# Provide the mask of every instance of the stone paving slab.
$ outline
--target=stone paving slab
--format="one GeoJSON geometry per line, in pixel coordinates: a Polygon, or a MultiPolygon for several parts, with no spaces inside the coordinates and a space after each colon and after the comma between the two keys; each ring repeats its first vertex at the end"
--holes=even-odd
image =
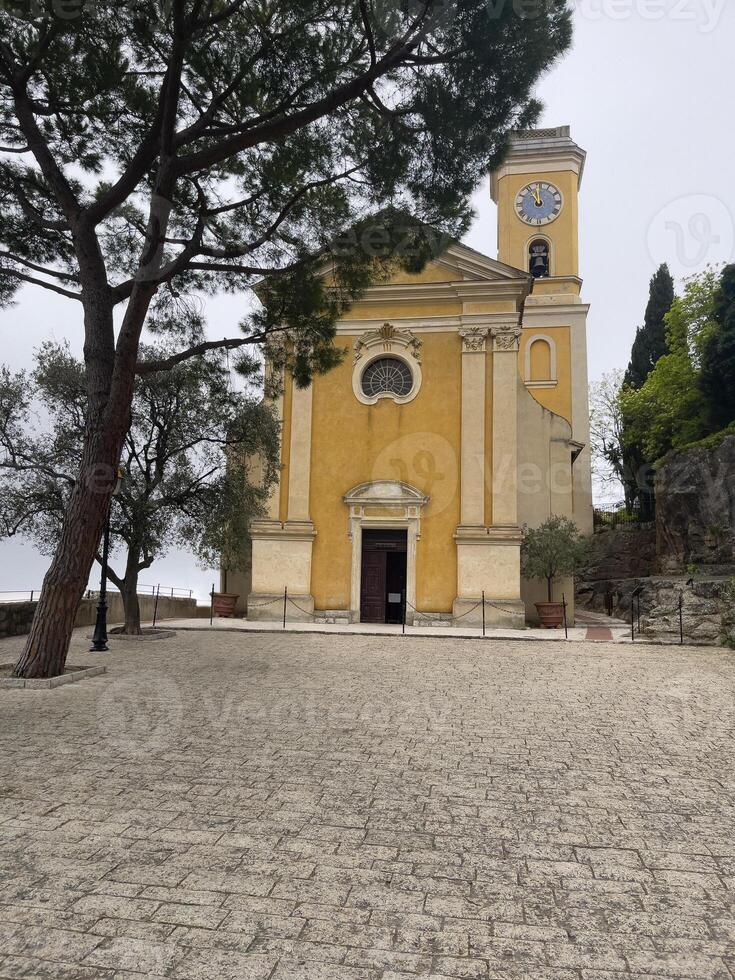
{"type": "MultiPolygon", "coordinates": [[[[480,643],[461,638],[183,631],[164,644],[112,647],[104,675],[54,690],[0,691],[0,980],[389,980],[619,980],[733,980],[735,974],[735,654],[726,651],[616,644],[480,643]]],[[[24,641],[0,640],[0,663],[13,660],[24,641]]],[[[70,661],[86,663],[88,640],[77,632],[70,661]]]]}

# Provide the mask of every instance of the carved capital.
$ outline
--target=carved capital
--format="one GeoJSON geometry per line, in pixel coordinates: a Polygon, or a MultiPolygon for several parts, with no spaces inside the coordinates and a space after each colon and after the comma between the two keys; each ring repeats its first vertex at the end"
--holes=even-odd
{"type": "Polygon", "coordinates": [[[487,337],[489,332],[487,328],[479,327],[460,329],[459,333],[462,339],[462,349],[463,353],[484,353],[486,350],[486,345],[487,337]]]}
{"type": "Polygon", "coordinates": [[[517,352],[519,349],[519,343],[521,332],[516,326],[509,328],[498,328],[493,331],[493,350],[496,352],[517,352]]]}

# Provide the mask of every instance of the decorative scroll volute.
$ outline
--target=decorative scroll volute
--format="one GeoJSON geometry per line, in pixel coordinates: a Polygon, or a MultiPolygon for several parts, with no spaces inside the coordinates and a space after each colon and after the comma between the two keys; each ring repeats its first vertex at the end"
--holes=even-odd
{"type": "Polygon", "coordinates": [[[353,348],[355,365],[367,353],[374,351],[378,346],[384,353],[389,353],[397,349],[411,355],[417,363],[421,363],[421,353],[422,343],[410,330],[397,328],[390,323],[386,322],[380,328],[365,333],[356,340],[353,348]]]}

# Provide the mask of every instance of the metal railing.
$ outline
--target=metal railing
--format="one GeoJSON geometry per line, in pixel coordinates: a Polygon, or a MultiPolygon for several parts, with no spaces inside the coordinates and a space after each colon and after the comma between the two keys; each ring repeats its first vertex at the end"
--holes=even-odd
{"type": "Polygon", "coordinates": [[[644,523],[643,517],[641,509],[637,507],[629,510],[624,508],[607,509],[603,508],[594,508],[593,513],[593,523],[595,532],[608,529],[614,529],[620,526],[629,525],[635,525],[644,523]]]}
{"type": "MultiPolygon", "coordinates": [[[[138,584],[138,596],[146,595],[185,598],[192,598],[194,590],[181,587],[175,587],[159,585],[138,584]]],[[[29,589],[15,590],[0,590],[0,603],[28,600],[32,602],[38,599],[41,591],[41,586],[29,589]]],[[[99,590],[87,589],[84,594],[84,598],[97,598],[99,590]]],[[[108,583],[107,590],[119,592],[116,586],[108,583]]]]}
{"type": "MultiPolygon", "coordinates": [[[[641,624],[642,613],[641,604],[641,598],[644,593],[644,586],[638,586],[631,594],[631,609],[630,613],[631,641],[635,642],[636,636],[640,637],[644,636],[641,624]]],[[[670,618],[678,619],[679,645],[684,645],[684,623],[683,619],[684,599],[684,593],[680,590],[677,604],[673,609],[662,611],[656,609],[656,620],[666,620],[670,618]]]]}

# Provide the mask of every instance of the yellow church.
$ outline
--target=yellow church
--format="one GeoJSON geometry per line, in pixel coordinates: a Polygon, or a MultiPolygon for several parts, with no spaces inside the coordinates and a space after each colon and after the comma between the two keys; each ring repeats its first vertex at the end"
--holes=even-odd
{"type": "MultiPolygon", "coordinates": [[[[587,534],[592,530],[586,335],[587,306],[581,298],[578,247],[578,199],[586,153],[571,139],[569,126],[516,133],[504,164],[491,177],[491,194],[498,211],[498,260],[456,243],[417,275],[404,274],[371,288],[339,323],[336,343],[346,351],[343,363],[302,391],[288,378],[276,408],[282,423],[281,478],[270,499],[267,516],[252,525],[252,566],[247,603],[248,619],[281,619],[285,588],[289,621],[399,623],[405,608],[409,625],[478,626],[483,593],[488,625],[522,628],[536,619],[534,602],[545,598],[543,583],[522,580],[519,551],[524,527],[536,527],[552,515],[568,515],[587,534]]],[[[571,602],[571,582],[559,584],[571,602]]]]}

